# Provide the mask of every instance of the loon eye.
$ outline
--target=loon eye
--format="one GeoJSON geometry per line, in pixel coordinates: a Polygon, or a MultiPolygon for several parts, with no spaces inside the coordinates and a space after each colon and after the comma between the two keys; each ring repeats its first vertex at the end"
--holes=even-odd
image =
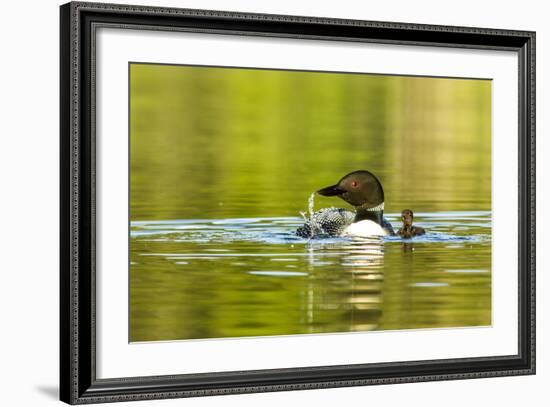
{"type": "Polygon", "coordinates": [[[358,182],[356,181],[352,181],[351,185],[354,189],[355,188],[358,186],[358,182]]]}

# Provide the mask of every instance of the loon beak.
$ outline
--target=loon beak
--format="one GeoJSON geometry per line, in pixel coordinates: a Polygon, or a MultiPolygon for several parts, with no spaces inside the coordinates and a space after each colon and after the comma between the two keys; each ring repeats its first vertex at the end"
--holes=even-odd
{"type": "Polygon", "coordinates": [[[333,185],[321,189],[317,191],[317,194],[324,196],[337,196],[341,195],[347,191],[337,185],[333,185]]]}

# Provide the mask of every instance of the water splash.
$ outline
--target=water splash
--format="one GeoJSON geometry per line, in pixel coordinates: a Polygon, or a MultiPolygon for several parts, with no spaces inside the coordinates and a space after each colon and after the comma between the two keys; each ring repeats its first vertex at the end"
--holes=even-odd
{"type": "Polygon", "coordinates": [[[300,214],[304,220],[305,221],[307,222],[313,219],[314,213],[314,208],[315,192],[314,192],[309,196],[308,201],[308,210],[307,214],[305,211],[300,211],[300,214]]]}
{"type": "Polygon", "coordinates": [[[308,200],[308,209],[310,217],[311,218],[313,218],[314,212],[314,208],[315,192],[313,192],[310,196],[308,200]]]}
{"type": "Polygon", "coordinates": [[[305,225],[303,225],[304,231],[303,238],[307,235],[309,239],[322,235],[325,233],[320,222],[318,220],[314,208],[314,204],[316,192],[313,192],[308,199],[308,212],[300,211],[300,214],[304,220],[305,225]]]}

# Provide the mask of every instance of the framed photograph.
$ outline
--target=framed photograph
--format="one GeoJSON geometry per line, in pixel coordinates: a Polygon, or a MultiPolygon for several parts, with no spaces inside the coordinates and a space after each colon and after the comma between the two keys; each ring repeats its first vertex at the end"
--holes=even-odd
{"type": "Polygon", "coordinates": [[[75,404],[486,377],[535,374],[535,32],[134,6],[75,2],[61,6],[61,273],[60,278],[61,400],[75,404]]]}

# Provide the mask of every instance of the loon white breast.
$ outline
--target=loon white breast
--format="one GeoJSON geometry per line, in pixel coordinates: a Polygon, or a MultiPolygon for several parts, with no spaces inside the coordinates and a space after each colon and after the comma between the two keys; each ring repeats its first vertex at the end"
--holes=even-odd
{"type": "Polygon", "coordinates": [[[362,220],[351,224],[345,228],[342,234],[350,236],[366,237],[373,236],[384,236],[388,235],[388,231],[384,229],[381,225],[373,221],[369,220],[362,220]]]}

